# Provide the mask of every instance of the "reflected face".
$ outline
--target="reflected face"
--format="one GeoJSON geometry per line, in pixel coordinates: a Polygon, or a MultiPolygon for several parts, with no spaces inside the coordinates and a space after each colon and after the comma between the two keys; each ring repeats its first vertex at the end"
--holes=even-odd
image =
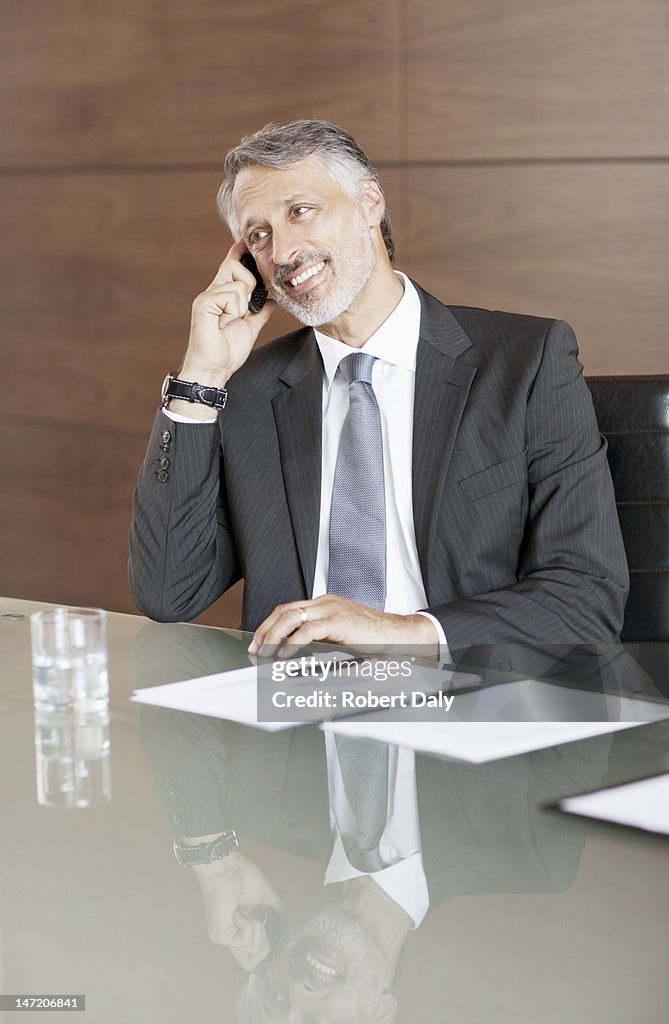
{"type": "Polygon", "coordinates": [[[337,911],[321,908],[308,910],[293,921],[281,937],[276,952],[261,984],[260,997],[264,1020],[292,1024],[371,1024],[379,1019],[378,1011],[384,987],[385,965],[381,951],[358,921],[337,911]]]}
{"type": "Polygon", "coordinates": [[[257,263],[272,298],[304,324],[314,326],[330,323],[352,306],[374,271],[375,255],[371,231],[379,219],[372,210],[372,199],[378,205],[379,190],[371,182],[364,185],[361,198],[354,198],[333,181],[320,157],[311,156],[279,169],[258,166],[245,169],[238,175],[233,194],[235,214],[241,235],[257,263]]]}

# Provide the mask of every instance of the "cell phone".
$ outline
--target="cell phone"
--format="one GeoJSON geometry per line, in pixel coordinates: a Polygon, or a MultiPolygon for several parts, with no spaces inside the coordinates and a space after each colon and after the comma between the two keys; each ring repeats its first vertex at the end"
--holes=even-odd
{"type": "Polygon", "coordinates": [[[257,284],[252,293],[249,302],[249,313],[255,314],[261,311],[268,297],[268,292],[253,256],[247,250],[240,258],[241,264],[254,275],[257,284]]]}

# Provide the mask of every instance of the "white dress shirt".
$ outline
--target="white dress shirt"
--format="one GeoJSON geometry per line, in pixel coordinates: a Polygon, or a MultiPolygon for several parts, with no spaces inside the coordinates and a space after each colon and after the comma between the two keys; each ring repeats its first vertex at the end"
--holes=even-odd
{"type": "MultiPolygon", "coordinates": [[[[404,287],[403,296],[394,310],[360,350],[377,357],[373,370],[372,384],[379,407],[382,427],[386,508],[386,596],[384,611],[397,614],[413,614],[427,604],[417,552],[412,507],[412,443],[416,356],[419,337],[421,311],[419,295],[411,282],[403,273],[396,272],[404,287]]],[[[349,346],[316,330],[315,335],[324,366],[322,401],[322,460],[319,535],[312,598],[327,594],[330,507],[339,440],[349,404],[347,381],[337,370],[342,359],[353,351],[349,346]]],[[[441,660],[448,657],[447,640],[440,622],[429,613],[421,612],[435,625],[439,638],[441,660]]],[[[174,421],[195,424],[199,422],[169,411],[162,411],[174,421]]]]}
{"type": "MultiPolygon", "coordinates": [[[[413,614],[427,604],[418,557],[413,518],[412,495],[412,443],[416,358],[420,327],[421,308],[418,293],[405,274],[397,273],[404,285],[403,296],[393,312],[359,350],[377,357],[373,369],[372,384],[379,407],[382,427],[386,510],[386,596],[384,610],[396,614],[413,614]]],[[[312,598],[327,593],[330,507],[339,440],[349,404],[347,381],[337,370],[342,359],[353,351],[349,346],[315,330],[315,334],[324,365],[322,417],[322,458],[319,536],[312,598]]],[[[438,633],[442,661],[447,655],[447,644],[443,629],[437,619],[423,612],[434,624],[438,633]]]]}

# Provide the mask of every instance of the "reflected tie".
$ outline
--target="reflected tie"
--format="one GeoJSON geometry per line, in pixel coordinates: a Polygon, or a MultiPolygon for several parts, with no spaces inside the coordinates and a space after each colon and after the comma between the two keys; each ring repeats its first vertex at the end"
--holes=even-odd
{"type": "Polygon", "coordinates": [[[343,831],[342,840],[350,863],[360,871],[371,872],[377,871],[385,866],[378,848],[386,824],[388,796],[388,767],[389,747],[387,743],[366,739],[358,739],[336,734],[335,739],[345,791],[355,819],[354,827],[343,831]]]}
{"type": "Polygon", "coordinates": [[[376,358],[366,353],[355,352],[343,358],[339,368],[349,384],[349,409],[342,428],[334,477],[330,518],[328,592],[383,611],[385,601],[386,585],[386,539],[383,455],[381,422],[378,404],[371,384],[372,370],[376,358]]]}

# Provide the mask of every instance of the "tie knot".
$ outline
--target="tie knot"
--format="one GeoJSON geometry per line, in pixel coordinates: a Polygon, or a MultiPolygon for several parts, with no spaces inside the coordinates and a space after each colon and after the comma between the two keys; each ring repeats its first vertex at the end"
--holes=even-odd
{"type": "Polygon", "coordinates": [[[371,385],[373,365],[377,358],[367,353],[359,352],[354,352],[343,359],[340,363],[340,368],[349,385],[355,381],[360,381],[371,385]]]}

